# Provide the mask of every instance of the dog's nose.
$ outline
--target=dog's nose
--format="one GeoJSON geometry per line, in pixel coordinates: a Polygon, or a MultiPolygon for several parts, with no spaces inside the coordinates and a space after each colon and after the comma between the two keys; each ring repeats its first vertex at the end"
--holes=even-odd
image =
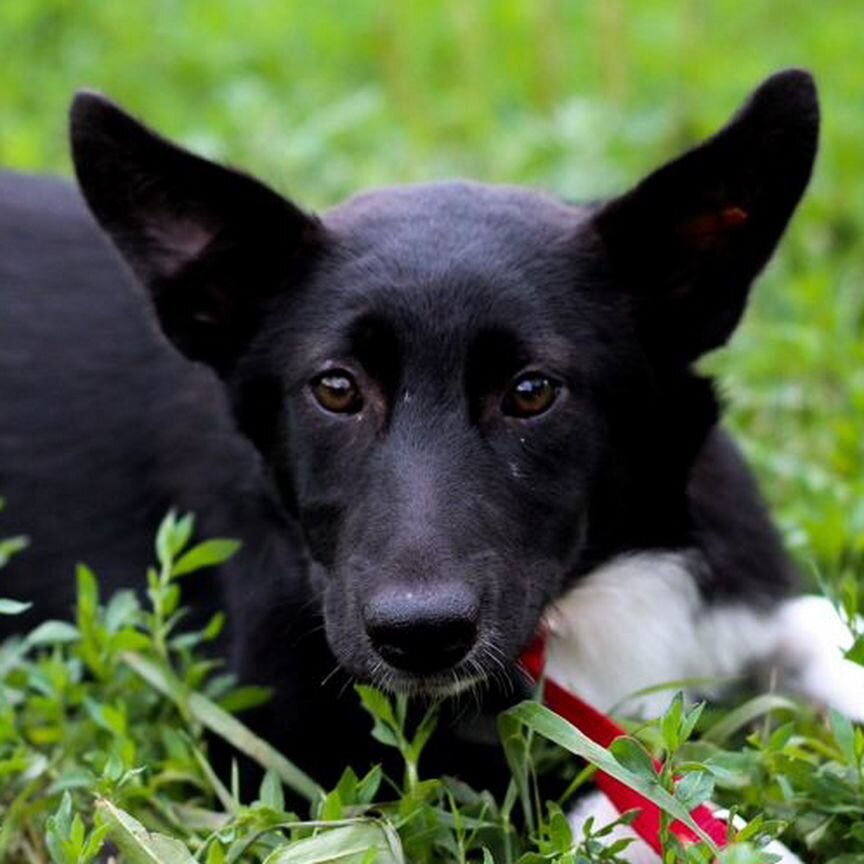
{"type": "Polygon", "coordinates": [[[446,670],[464,658],[475,642],[478,630],[479,604],[475,594],[465,585],[439,585],[432,588],[390,588],[373,596],[364,607],[365,629],[374,648],[387,663],[401,670],[417,674],[429,674],[446,670]]]}

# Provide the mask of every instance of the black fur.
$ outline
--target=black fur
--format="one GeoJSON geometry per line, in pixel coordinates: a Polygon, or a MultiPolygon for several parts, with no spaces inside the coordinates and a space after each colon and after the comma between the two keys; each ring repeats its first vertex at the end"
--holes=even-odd
{"type": "MultiPolygon", "coordinates": [[[[198,511],[203,531],[241,536],[244,554],[194,601],[200,613],[225,604],[232,622],[231,661],[245,678],[275,684],[278,698],[256,720],[298,762],[326,782],[346,761],[364,762],[367,731],[339,674],[320,686],[333,668],[398,689],[436,693],[465,678],[486,678],[505,689],[519,684],[512,665],[548,604],[593,567],[626,551],[699,547],[708,565],[700,575],[706,602],[736,597],[769,605],[788,593],[794,578],[749,474],[717,422],[718,407],[711,384],[690,369],[697,356],[726,342],[743,312],[750,283],[768,259],[806,185],[817,145],[818,113],[813,82],[805,72],[789,71],[768,79],[722,133],[654,174],[628,194],[601,206],[572,207],[527,189],[452,183],[378,190],[315,218],[247,176],[207,162],[161,139],[100,96],[80,94],[71,113],[73,151],[79,182],[92,212],[150,293],[163,331],[193,363],[184,360],[159,337],[141,293],[67,185],[7,175],[0,181],[0,392],[7,407],[0,418],[0,492],[9,500],[5,529],[31,534],[34,548],[11,563],[5,592],[35,599],[39,616],[62,614],[71,602],[70,567],[85,559],[112,585],[138,584],[158,517],[171,505],[198,511]],[[328,369],[348,370],[363,393],[362,411],[328,414],[309,385],[328,369]],[[509,410],[513,383],[525,370],[548,376],[558,395],[546,413],[523,419],[509,410]]],[[[445,741],[437,767],[472,774],[467,752],[445,741]]]]}

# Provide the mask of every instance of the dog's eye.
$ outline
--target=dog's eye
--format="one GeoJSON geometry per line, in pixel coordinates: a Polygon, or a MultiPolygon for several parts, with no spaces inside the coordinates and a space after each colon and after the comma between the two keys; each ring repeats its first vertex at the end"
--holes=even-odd
{"type": "Polygon", "coordinates": [[[331,413],[352,414],[359,412],[363,406],[363,402],[359,387],[353,376],[345,370],[335,369],[323,373],[313,379],[310,385],[313,395],[320,406],[331,413]]]}
{"type": "Polygon", "coordinates": [[[517,379],[506,394],[502,404],[502,409],[505,414],[520,418],[530,418],[543,413],[551,407],[557,396],[559,388],[559,384],[543,373],[526,373],[517,379]]]}

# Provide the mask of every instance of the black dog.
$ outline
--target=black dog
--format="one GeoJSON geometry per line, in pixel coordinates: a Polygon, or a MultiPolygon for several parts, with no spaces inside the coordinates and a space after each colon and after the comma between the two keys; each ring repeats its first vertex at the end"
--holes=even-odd
{"type": "MultiPolygon", "coordinates": [[[[204,578],[196,609],[229,609],[232,663],[245,678],[276,685],[277,697],[257,723],[304,767],[326,782],[348,761],[363,761],[368,724],[354,716],[353,694],[338,696],[344,681],[322,682],[335,667],[393,690],[448,696],[469,688],[515,685],[514,661],[550,607],[557,662],[570,661],[573,680],[605,701],[655,681],[626,675],[627,657],[639,668],[642,632],[688,629],[692,641],[671,646],[673,656],[702,670],[777,660],[787,623],[746,647],[757,622],[776,621],[795,579],[747,469],[718,424],[713,386],[691,368],[696,358],[726,342],[743,313],[750,283],[770,257],[808,181],[817,145],[818,108],[809,75],[791,70],[767,80],[725,130],[611,202],[577,208],[525,189],[451,183],[379,190],[355,198],[318,218],[247,176],[201,159],[166,142],[100,96],[80,94],[72,108],[72,144],[79,183],[91,211],[151,296],[161,329],[191,364],[157,336],[147,305],[73,190],[58,182],[6,176],[0,184],[0,394],[0,491],[8,500],[7,528],[31,535],[33,548],[11,565],[6,592],[35,600],[39,616],[62,614],[70,602],[70,566],[84,558],[111,584],[136,584],[149,557],[154,525],[170,504],[200,513],[203,531],[242,537],[246,551],[214,586],[204,578]],[[614,603],[597,606],[597,585],[619,589],[614,603]]],[[[436,768],[467,771],[464,753],[448,743],[436,768]]],[[[796,660],[793,676],[812,668],[796,660]]]]}

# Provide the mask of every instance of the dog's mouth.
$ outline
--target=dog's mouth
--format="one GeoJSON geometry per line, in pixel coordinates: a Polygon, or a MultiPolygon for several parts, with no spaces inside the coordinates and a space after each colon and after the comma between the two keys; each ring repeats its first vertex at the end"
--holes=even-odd
{"type": "Polygon", "coordinates": [[[484,689],[489,680],[487,675],[462,673],[455,669],[450,675],[439,675],[421,678],[403,673],[396,669],[378,670],[373,676],[373,682],[378,688],[387,692],[435,700],[454,698],[464,694],[484,689]]]}
{"type": "Polygon", "coordinates": [[[482,641],[477,643],[469,654],[457,664],[434,673],[420,674],[405,671],[394,666],[379,657],[373,662],[369,672],[370,682],[383,691],[431,700],[453,699],[472,694],[479,697],[491,690],[502,693],[513,693],[517,688],[516,681],[522,678],[515,662],[507,658],[501,650],[491,642],[482,641]]]}

